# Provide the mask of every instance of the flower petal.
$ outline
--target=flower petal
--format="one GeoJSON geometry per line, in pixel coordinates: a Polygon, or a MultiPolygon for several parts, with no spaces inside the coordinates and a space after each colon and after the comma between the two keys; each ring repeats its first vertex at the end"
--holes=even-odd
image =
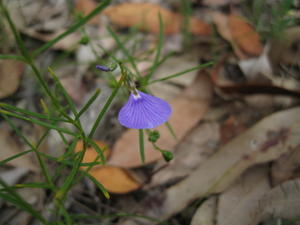
{"type": "Polygon", "coordinates": [[[96,68],[102,71],[107,72],[112,70],[108,67],[101,65],[96,65],[96,68]]]}
{"type": "Polygon", "coordinates": [[[167,121],[171,114],[172,110],[169,104],[165,101],[159,98],[146,94],[142,92],[138,91],[139,96],[135,96],[131,94],[128,101],[121,109],[119,113],[118,118],[119,122],[124,126],[129,128],[140,129],[150,129],[158,126],[167,121]]]}

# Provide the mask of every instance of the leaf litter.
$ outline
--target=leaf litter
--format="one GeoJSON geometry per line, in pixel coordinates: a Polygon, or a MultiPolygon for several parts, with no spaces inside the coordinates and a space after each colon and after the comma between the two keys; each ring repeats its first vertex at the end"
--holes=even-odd
{"type": "MultiPolygon", "coordinates": [[[[151,70],[151,63],[142,57],[154,58],[160,30],[160,16],[163,24],[163,45],[160,51],[160,59],[170,54],[153,74],[153,80],[196,66],[200,62],[214,61],[214,68],[206,70],[194,71],[163,82],[154,83],[148,87],[154,95],[169,101],[173,109],[173,114],[169,122],[176,135],[176,140],[165,125],[159,126],[160,137],[156,144],[161,148],[173,152],[175,158],[170,162],[165,162],[161,154],[145,139],[145,163],[141,162],[138,140],[138,132],[132,129],[126,130],[118,124],[117,113],[127,93],[123,92],[106,116],[95,134],[96,143],[103,147],[102,140],[111,151],[105,151],[108,165],[97,165],[88,172],[112,194],[112,201],[103,201],[95,185],[85,180],[73,188],[68,197],[66,205],[68,211],[98,215],[121,212],[136,213],[177,224],[227,224],[234,225],[267,223],[270,218],[293,219],[299,217],[299,202],[298,184],[299,152],[298,63],[297,27],[287,29],[289,43],[277,37],[262,38],[257,25],[242,8],[244,2],[223,0],[205,1],[193,1],[190,12],[182,10],[183,3],[152,1],[116,1],[90,21],[87,25],[58,42],[50,50],[37,58],[40,67],[52,66],[61,73],[59,78],[79,110],[98,88],[102,89],[101,95],[81,118],[85,131],[89,131],[99,111],[110,93],[109,85],[114,86],[114,78],[119,76],[119,71],[106,75],[92,69],[95,63],[110,61],[110,52],[121,58],[131,59],[105,27],[112,26],[121,42],[137,60],[136,65],[143,76],[151,70]],[[75,61],[69,71],[63,68],[71,59],[75,61]],[[196,213],[190,214],[184,219],[186,209],[196,213]]],[[[95,9],[99,1],[80,1],[72,2],[53,1],[44,4],[35,0],[5,1],[14,21],[26,40],[26,46],[32,48],[50,40],[67,30],[71,23],[95,9]]],[[[0,66],[1,73],[0,94],[1,100],[41,113],[41,95],[40,90],[32,88],[29,99],[21,94],[27,93],[30,72],[25,70],[24,63],[4,58],[0,66]]],[[[41,172],[30,154],[26,154],[1,166],[0,177],[12,186],[20,182],[41,182],[37,175],[41,172]]],[[[19,141],[1,119],[0,143],[1,147],[0,161],[26,150],[23,142],[19,141]]],[[[54,175],[59,173],[58,163],[52,157],[59,157],[67,148],[55,132],[51,132],[42,151],[54,175]]],[[[42,208],[49,208],[43,201],[49,197],[41,188],[39,193],[29,189],[19,189],[19,193],[29,202],[42,208]]],[[[3,199],[0,206],[7,216],[2,221],[7,222],[15,213],[14,224],[24,219],[24,224],[32,224],[31,217],[19,211],[12,211],[3,199]]],[[[152,224],[148,220],[132,218],[122,219],[108,218],[105,222],[125,225],[152,224]]],[[[92,148],[88,148],[82,162],[89,164],[96,160],[98,153],[92,148]]],[[[86,223],[95,223],[100,221],[90,217],[79,222],[86,223]]],[[[30,138],[30,132],[23,123],[17,123],[30,138]]],[[[83,148],[79,144],[75,147],[75,152],[83,148]]],[[[11,54],[8,50],[3,48],[3,54],[11,54]]],[[[81,172],[88,167],[80,166],[81,172]]],[[[59,171],[67,176],[68,171],[59,171]]],[[[132,72],[135,66],[130,64],[132,72]]]]}

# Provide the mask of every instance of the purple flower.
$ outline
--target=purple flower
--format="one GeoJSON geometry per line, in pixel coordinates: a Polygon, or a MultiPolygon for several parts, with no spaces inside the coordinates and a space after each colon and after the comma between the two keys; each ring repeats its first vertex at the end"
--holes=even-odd
{"type": "Polygon", "coordinates": [[[169,104],[165,101],[161,99],[147,94],[137,90],[137,94],[131,93],[129,99],[125,105],[121,109],[119,113],[118,118],[119,122],[124,126],[129,128],[140,129],[150,129],[158,126],[167,121],[171,114],[172,110],[169,104]]]}
{"type": "Polygon", "coordinates": [[[107,72],[112,70],[108,67],[101,65],[96,65],[96,68],[102,71],[107,72]]]}

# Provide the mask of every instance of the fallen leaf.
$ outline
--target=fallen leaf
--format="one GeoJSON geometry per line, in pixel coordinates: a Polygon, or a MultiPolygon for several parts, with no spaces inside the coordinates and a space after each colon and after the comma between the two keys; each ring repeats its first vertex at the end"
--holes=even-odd
{"type": "MultiPolygon", "coordinates": [[[[300,144],[299,134],[300,130],[300,107],[290,109],[275,113],[263,119],[247,130],[219,149],[217,153],[203,163],[196,169],[185,179],[177,184],[169,188],[159,196],[155,196],[154,202],[152,206],[141,204],[138,213],[142,213],[147,216],[151,216],[162,220],[166,219],[185,208],[189,203],[196,199],[202,198],[215,193],[219,193],[223,191],[227,188],[247,169],[252,166],[274,160],[286,153],[300,144]],[[162,200],[156,203],[157,199],[162,200]]],[[[127,224],[136,225],[135,219],[131,219],[125,221],[122,225],[127,224]]]]}
{"type": "Polygon", "coordinates": [[[248,170],[229,187],[225,192],[221,194],[219,198],[218,203],[217,225],[234,225],[253,224],[248,222],[251,221],[254,216],[251,210],[253,207],[257,207],[260,203],[260,200],[266,192],[267,193],[271,188],[269,183],[268,170],[268,166],[259,166],[257,167],[251,168],[248,170]]]}
{"type": "MultiPolygon", "coordinates": [[[[271,218],[294,219],[300,216],[299,208],[300,206],[300,192],[299,190],[300,180],[290,180],[272,189],[268,188],[268,180],[266,176],[263,180],[250,184],[249,182],[240,184],[238,188],[241,190],[244,189],[248,190],[239,198],[235,196],[237,199],[235,203],[230,198],[230,194],[227,194],[227,202],[219,202],[223,206],[218,218],[218,225],[232,225],[257,224],[271,218]],[[253,189],[249,190],[249,184],[253,189]]],[[[251,176],[259,176],[259,174],[254,174],[251,176]]]]}
{"type": "Polygon", "coordinates": [[[300,193],[299,189],[300,183],[300,178],[295,180],[290,180],[274,188],[269,191],[260,199],[259,203],[249,214],[253,215],[249,224],[257,224],[261,221],[272,218],[279,218],[288,219],[292,220],[296,218],[299,218],[300,214],[299,207],[300,209],[300,193]]]}
{"type": "Polygon", "coordinates": [[[130,172],[127,170],[117,167],[103,166],[105,167],[92,168],[89,172],[90,176],[91,175],[99,181],[109,192],[117,194],[125,194],[136,190],[140,188],[141,184],[132,176],[132,172],[130,172]]]}
{"type": "Polygon", "coordinates": [[[24,63],[14,60],[0,60],[0,81],[1,79],[0,86],[0,99],[3,98],[7,97],[13,94],[18,89],[20,82],[21,76],[23,73],[25,68],[24,63]]]}
{"type": "Polygon", "coordinates": [[[192,17],[190,21],[189,28],[189,30],[192,34],[197,35],[209,35],[211,34],[211,30],[210,26],[201,20],[197,18],[193,17],[192,17]]]}
{"type": "MultiPolygon", "coordinates": [[[[15,139],[14,139],[9,131],[10,130],[8,126],[8,125],[2,123],[1,125],[0,123],[0,144],[1,148],[0,155],[0,159],[1,161],[13,156],[22,152],[22,147],[18,145],[15,139]]],[[[30,170],[31,171],[35,172],[39,171],[38,168],[33,162],[32,158],[27,154],[20,157],[19,157],[7,162],[8,163],[5,164],[30,170]]]]}
{"type": "Polygon", "coordinates": [[[213,20],[217,27],[217,29],[221,36],[230,43],[235,53],[239,58],[243,59],[251,57],[260,55],[263,51],[263,47],[259,36],[255,30],[251,27],[252,26],[239,16],[234,14],[227,15],[223,13],[219,12],[213,12],[212,15],[213,20]]]}
{"type": "MultiPolygon", "coordinates": [[[[97,4],[98,3],[93,0],[77,0],[76,3],[75,7],[77,11],[83,14],[83,16],[85,16],[90,13],[90,12],[96,8],[97,4]]],[[[96,16],[92,18],[92,19],[88,21],[88,24],[99,25],[100,23],[100,15],[96,15],[96,16]]]]}
{"type": "MultiPolygon", "coordinates": [[[[96,159],[98,158],[98,160],[96,162],[102,162],[101,158],[96,150],[92,147],[87,147],[86,151],[83,158],[82,163],[90,163],[95,162],[96,159]]],[[[106,158],[108,157],[110,153],[108,149],[106,144],[104,142],[97,140],[93,141],[99,146],[102,151],[103,149],[103,153],[106,158]]],[[[78,152],[83,150],[83,141],[81,140],[79,140],[76,145],[75,150],[75,152],[78,152]]],[[[81,166],[82,169],[86,168],[86,166],[81,166]]]]}
{"type": "MultiPolygon", "coordinates": [[[[206,72],[201,71],[194,82],[180,95],[177,98],[170,102],[173,112],[169,121],[175,132],[178,140],[174,139],[165,125],[162,125],[156,128],[160,133],[160,138],[157,142],[158,146],[163,149],[173,150],[179,141],[186,135],[189,130],[195,126],[208,110],[213,91],[212,88],[211,82],[206,72]]],[[[125,132],[115,144],[110,158],[107,164],[128,168],[137,167],[143,165],[140,158],[138,136],[138,131],[134,129],[130,129],[125,132]]],[[[162,158],[161,152],[154,150],[151,142],[145,141],[145,164],[150,163],[162,158]]]]}
{"type": "MultiPolygon", "coordinates": [[[[63,1],[59,1],[54,4],[50,2],[45,3],[41,1],[24,0],[19,2],[17,1],[7,1],[6,6],[8,9],[12,19],[17,28],[23,33],[37,39],[47,42],[51,40],[66,31],[66,30],[70,23],[70,12],[69,7],[67,2],[63,1]]],[[[69,50],[73,50],[78,44],[81,37],[80,33],[76,32],[68,35],[53,46],[53,48],[60,49],[69,50]]]]}
{"type": "Polygon", "coordinates": [[[271,172],[272,182],[273,185],[277,185],[292,178],[294,178],[294,176],[300,175],[298,171],[297,171],[299,167],[300,163],[300,147],[298,146],[290,152],[284,155],[277,160],[276,160],[272,166],[271,172]]]}
{"type": "Polygon", "coordinates": [[[229,28],[228,15],[225,14],[220,12],[212,12],[212,17],[213,21],[217,28],[217,30],[224,39],[228,41],[231,45],[235,53],[238,57],[242,59],[247,58],[246,54],[241,51],[241,50],[235,42],[234,42],[232,34],[229,28]]]}
{"type": "Polygon", "coordinates": [[[228,23],[232,36],[234,42],[236,42],[239,47],[247,54],[251,56],[257,56],[261,54],[263,50],[263,47],[258,34],[250,24],[244,19],[240,16],[238,15],[230,14],[228,18],[228,23]]]}
{"type": "MultiPolygon", "coordinates": [[[[113,23],[121,27],[127,27],[138,26],[142,30],[148,31],[154,33],[159,33],[159,14],[161,15],[164,25],[164,34],[169,35],[175,34],[180,32],[181,25],[183,20],[181,15],[175,13],[156,4],[148,3],[124,3],[117,5],[109,7],[102,12],[109,18],[109,20],[113,23]]],[[[193,34],[198,35],[210,35],[211,31],[210,26],[199,19],[195,18],[192,18],[190,26],[190,30],[193,34]]]]}
{"type": "Polygon", "coordinates": [[[226,143],[232,139],[235,136],[243,132],[246,128],[239,120],[239,118],[237,118],[233,115],[232,115],[223,123],[222,124],[220,128],[221,139],[221,143],[225,144],[226,143]]]}
{"type": "Polygon", "coordinates": [[[196,211],[193,217],[190,225],[215,225],[217,208],[217,198],[216,196],[212,196],[202,204],[201,205],[196,211]]]}

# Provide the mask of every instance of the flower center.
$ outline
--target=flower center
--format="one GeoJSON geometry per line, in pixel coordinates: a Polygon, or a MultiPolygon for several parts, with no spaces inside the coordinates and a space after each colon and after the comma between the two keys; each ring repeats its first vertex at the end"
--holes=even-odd
{"type": "Polygon", "coordinates": [[[136,89],[132,91],[133,96],[134,100],[137,100],[141,98],[141,97],[137,90],[136,89]]]}

